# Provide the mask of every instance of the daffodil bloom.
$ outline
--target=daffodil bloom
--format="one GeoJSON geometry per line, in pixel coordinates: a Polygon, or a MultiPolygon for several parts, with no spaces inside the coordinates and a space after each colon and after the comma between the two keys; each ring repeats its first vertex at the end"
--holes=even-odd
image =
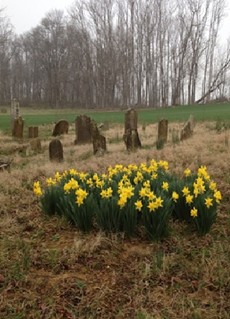
{"type": "Polygon", "coordinates": [[[61,179],[61,176],[59,172],[56,172],[55,174],[55,178],[58,183],[61,179]]]}
{"type": "Polygon", "coordinates": [[[69,172],[69,174],[73,176],[76,175],[77,175],[77,170],[75,169],[70,169],[69,172]]]}
{"type": "Polygon", "coordinates": [[[100,194],[102,198],[108,198],[112,197],[112,195],[113,191],[111,187],[107,188],[109,189],[103,190],[102,190],[100,194]]]}
{"type": "Polygon", "coordinates": [[[199,190],[195,185],[194,188],[193,193],[195,197],[196,199],[199,194],[199,190]]]}
{"type": "Polygon", "coordinates": [[[124,174],[122,178],[123,181],[128,181],[129,179],[127,174],[124,174]]]}
{"type": "Polygon", "coordinates": [[[222,196],[220,192],[221,191],[215,191],[214,195],[213,195],[217,203],[221,203],[220,202],[222,198],[222,196]]]}
{"type": "Polygon", "coordinates": [[[90,186],[88,187],[93,187],[94,184],[92,178],[89,178],[86,180],[86,184],[90,186]]]}
{"type": "Polygon", "coordinates": [[[205,199],[205,204],[207,208],[211,208],[209,207],[213,206],[213,202],[212,204],[213,200],[213,199],[209,197],[205,199]]]}
{"type": "Polygon", "coordinates": [[[193,195],[188,194],[186,197],[186,202],[187,204],[191,204],[193,201],[193,195]]]}
{"type": "Polygon", "coordinates": [[[150,188],[150,182],[151,181],[147,180],[143,182],[143,186],[147,188],[150,188]]]}
{"type": "Polygon", "coordinates": [[[195,180],[197,181],[193,184],[194,188],[197,188],[198,189],[200,194],[204,193],[206,189],[205,190],[204,180],[200,177],[199,177],[195,180]]]}
{"type": "Polygon", "coordinates": [[[144,172],[146,172],[148,169],[145,163],[141,163],[139,169],[144,172]]]}
{"type": "Polygon", "coordinates": [[[57,180],[56,182],[56,179],[48,178],[46,180],[47,186],[51,186],[56,184],[57,180]]]}
{"type": "Polygon", "coordinates": [[[77,205],[80,206],[83,204],[84,200],[84,198],[80,196],[77,196],[76,201],[77,205]]]}
{"type": "Polygon", "coordinates": [[[148,189],[143,187],[142,187],[140,191],[139,192],[139,196],[143,198],[144,197],[148,195],[148,189]]]}
{"type": "Polygon", "coordinates": [[[137,200],[135,203],[136,210],[141,211],[141,210],[143,206],[142,202],[140,201],[142,200],[137,200]]]}
{"type": "Polygon", "coordinates": [[[195,218],[196,216],[197,218],[198,212],[198,211],[194,206],[193,209],[191,209],[190,213],[191,217],[195,218]]]}
{"type": "Polygon", "coordinates": [[[202,177],[206,180],[210,180],[210,177],[207,172],[207,167],[205,166],[201,166],[198,170],[198,176],[202,177]]]}
{"type": "Polygon", "coordinates": [[[140,182],[141,181],[143,180],[143,174],[139,171],[138,170],[136,176],[140,182]]]}
{"type": "Polygon", "coordinates": [[[155,180],[157,179],[158,175],[157,173],[153,173],[151,176],[152,179],[155,180]]]}
{"type": "Polygon", "coordinates": [[[193,185],[195,190],[196,188],[199,194],[203,194],[206,190],[204,184],[200,184],[194,183],[193,185]]]}
{"type": "Polygon", "coordinates": [[[162,203],[163,205],[163,199],[161,197],[157,197],[156,200],[156,202],[157,208],[162,207],[163,207],[162,203]]]}
{"type": "Polygon", "coordinates": [[[162,187],[162,189],[168,191],[169,186],[168,182],[163,182],[162,187]]]}
{"type": "Polygon", "coordinates": [[[74,190],[75,190],[79,188],[79,185],[77,181],[73,178],[71,178],[64,186],[64,190],[67,194],[71,189],[74,190]]]}
{"type": "Polygon", "coordinates": [[[132,197],[134,195],[134,191],[133,193],[134,189],[133,186],[129,186],[127,187],[123,187],[121,190],[120,194],[122,194],[119,196],[124,196],[128,199],[132,197]]]}
{"type": "Polygon", "coordinates": [[[33,190],[34,194],[38,197],[42,196],[42,192],[39,181],[35,182],[34,181],[33,190]]]}
{"type": "Polygon", "coordinates": [[[159,167],[163,168],[166,172],[168,169],[168,162],[166,161],[160,160],[158,163],[159,167]]]}
{"type": "Polygon", "coordinates": [[[184,175],[187,177],[191,175],[191,170],[187,168],[184,170],[184,175]]]}
{"type": "Polygon", "coordinates": [[[211,181],[209,185],[210,190],[215,191],[216,191],[217,187],[216,183],[212,181],[211,181]]]}
{"type": "Polygon", "coordinates": [[[138,168],[136,164],[129,164],[128,167],[130,170],[131,171],[136,171],[138,168]]]}
{"type": "Polygon", "coordinates": [[[177,201],[179,198],[179,194],[177,192],[173,191],[172,196],[173,201],[176,202],[177,202],[177,201]]]}
{"type": "Polygon", "coordinates": [[[84,198],[82,199],[84,200],[87,196],[88,195],[87,191],[86,191],[81,188],[80,188],[78,189],[77,189],[75,193],[77,196],[78,197],[84,198]]]}
{"type": "Polygon", "coordinates": [[[147,195],[148,199],[151,201],[157,198],[156,197],[156,196],[153,191],[149,191],[147,195]]]}
{"type": "Polygon", "coordinates": [[[98,188],[102,188],[104,185],[104,181],[99,179],[97,180],[96,181],[96,187],[98,188]]]}
{"type": "Polygon", "coordinates": [[[188,188],[188,187],[185,186],[182,190],[183,196],[186,196],[190,194],[190,192],[188,188]]]}
{"type": "Polygon", "coordinates": [[[98,174],[95,173],[92,178],[95,182],[96,181],[99,179],[98,174]]]}
{"type": "Polygon", "coordinates": [[[88,174],[83,172],[79,173],[79,176],[82,181],[86,181],[85,180],[88,174]]]}
{"type": "Polygon", "coordinates": [[[120,205],[120,208],[123,208],[127,202],[127,198],[123,193],[122,196],[121,194],[117,203],[119,207],[120,205]]]}
{"type": "Polygon", "coordinates": [[[150,212],[154,212],[157,208],[158,207],[155,201],[150,201],[148,206],[146,207],[148,207],[150,212]]]}
{"type": "Polygon", "coordinates": [[[151,160],[150,165],[151,170],[153,171],[157,171],[158,167],[158,163],[154,160],[151,160]]]}

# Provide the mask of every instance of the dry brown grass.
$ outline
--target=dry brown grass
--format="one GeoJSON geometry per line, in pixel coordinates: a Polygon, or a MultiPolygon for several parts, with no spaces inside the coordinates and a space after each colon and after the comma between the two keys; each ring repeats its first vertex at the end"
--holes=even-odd
{"type": "Polygon", "coordinates": [[[230,253],[230,148],[229,131],[218,133],[214,130],[215,123],[196,124],[194,134],[190,139],[178,144],[173,143],[171,131],[179,124],[170,124],[169,141],[162,150],[156,150],[155,146],[157,129],[156,125],[149,125],[145,128],[139,127],[139,134],[144,148],[134,153],[127,153],[122,140],[123,126],[115,126],[103,132],[107,139],[107,153],[102,157],[94,157],[91,145],[74,146],[74,127],[70,128],[70,134],[62,137],[65,161],[61,164],[50,163],[48,159],[48,145],[51,138],[45,138],[49,135],[46,127],[39,128],[42,139],[42,152],[38,154],[26,151],[27,140],[20,143],[0,134],[0,156],[13,158],[11,173],[0,171],[0,318],[8,319],[49,318],[61,319],[76,318],[98,318],[173,319],[182,318],[204,319],[215,318],[228,319],[230,311],[230,275],[229,271],[230,253]],[[171,170],[181,174],[184,168],[196,169],[199,165],[207,165],[209,173],[217,182],[223,196],[216,224],[212,228],[210,234],[200,237],[189,231],[185,225],[174,223],[171,236],[162,242],[152,243],[139,239],[126,240],[121,234],[108,237],[101,233],[83,235],[63,220],[55,217],[49,218],[42,214],[37,201],[32,192],[33,180],[73,167],[79,170],[103,172],[109,165],[147,162],[153,158],[157,160],[163,159],[169,162],[171,170]],[[19,149],[24,144],[25,149],[19,149]]]}

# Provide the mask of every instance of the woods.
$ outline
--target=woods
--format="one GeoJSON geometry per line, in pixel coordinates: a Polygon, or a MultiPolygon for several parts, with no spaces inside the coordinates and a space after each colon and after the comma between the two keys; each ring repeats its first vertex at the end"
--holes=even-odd
{"type": "Polygon", "coordinates": [[[230,42],[224,46],[219,41],[220,28],[225,12],[225,0],[112,0],[76,0],[66,15],[61,11],[55,10],[47,13],[38,26],[19,36],[15,34],[9,20],[4,15],[4,9],[0,13],[0,101],[2,105],[9,103],[12,98],[18,98],[22,105],[41,105],[59,108],[69,106],[79,108],[124,108],[128,106],[149,107],[160,107],[209,102],[214,99],[222,99],[229,98],[230,42]]]}

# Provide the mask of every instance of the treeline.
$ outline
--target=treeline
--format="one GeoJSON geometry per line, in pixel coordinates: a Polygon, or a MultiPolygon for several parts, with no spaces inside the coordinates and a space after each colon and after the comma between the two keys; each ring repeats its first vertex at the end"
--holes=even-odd
{"type": "Polygon", "coordinates": [[[110,108],[132,106],[155,107],[208,102],[212,99],[229,97],[230,46],[221,47],[219,40],[221,24],[225,11],[225,0],[77,0],[66,15],[61,11],[55,10],[48,13],[37,27],[20,36],[15,35],[7,18],[4,18],[4,10],[1,11],[0,22],[0,104],[9,103],[12,98],[17,98],[25,105],[45,105],[55,107],[71,106],[85,108],[110,108]]]}

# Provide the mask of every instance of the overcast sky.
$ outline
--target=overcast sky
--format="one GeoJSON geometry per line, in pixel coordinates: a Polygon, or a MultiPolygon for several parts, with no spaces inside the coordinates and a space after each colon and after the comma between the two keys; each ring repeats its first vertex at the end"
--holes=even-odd
{"type": "MultiPolygon", "coordinates": [[[[16,34],[21,34],[28,31],[32,28],[37,26],[45,16],[45,14],[51,10],[56,9],[67,10],[74,2],[74,0],[0,0],[0,8],[5,8],[5,14],[10,20],[15,29],[16,34]]],[[[226,16],[223,24],[221,30],[221,36],[224,40],[230,37],[230,0],[226,0],[228,7],[226,11],[226,16]]]]}
{"type": "Polygon", "coordinates": [[[74,0],[0,0],[0,8],[5,8],[5,15],[9,18],[11,23],[14,27],[17,34],[21,34],[28,31],[32,28],[37,26],[45,16],[48,11],[55,9],[59,9],[64,10],[70,7],[74,2],[74,0]]]}

